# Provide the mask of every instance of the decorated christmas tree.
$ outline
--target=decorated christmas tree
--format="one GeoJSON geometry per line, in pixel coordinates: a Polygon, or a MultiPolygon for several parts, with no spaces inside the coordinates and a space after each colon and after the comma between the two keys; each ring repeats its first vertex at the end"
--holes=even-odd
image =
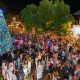
{"type": "Polygon", "coordinates": [[[12,48],[12,39],[8,30],[8,28],[6,24],[2,10],[0,8],[0,55],[2,55],[6,52],[11,50],[10,49],[12,48]]]}

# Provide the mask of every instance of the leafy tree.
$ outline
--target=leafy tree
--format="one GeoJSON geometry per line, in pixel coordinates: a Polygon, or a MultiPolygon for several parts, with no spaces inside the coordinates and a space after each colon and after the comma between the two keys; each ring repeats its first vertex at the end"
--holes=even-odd
{"type": "Polygon", "coordinates": [[[37,13],[38,15],[38,24],[39,22],[41,29],[42,27],[44,31],[49,30],[50,24],[51,24],[53,19],[53,15],[52,10],[53,12],[52,5],[53,7],[53,2],[48,0],[42,0],[40,3],[39,8],[37,13]]]}
{"type": "Polygon", "coordinates": [[[61,0],[56,0],[54,1],[53,10],[53,16],[54,20],[52,25],[52,29],[56,32],[54,33],[57,33],[59,36],[61,32],[62,33],[65,35],[67,34],[68,30],[71,26],[68,24],[71,24],[73,22],[73,18],[71,14],[70,13],[70,9],[69,5],[65,4],[63,0],[59,1],[61,0]]]}
{"type": "Polygon", "coordinates": [[[36,14],[38,7],[36,5],[32,4],[27,6],[21,11],[20,16],[21,21],[25,24],[25,26],[26,30],[29,31],[33,28],[31,27],[36,27],[37,25],[37,14],[36,14]]]}
{"type": "Polygon", "coordinates": [[[63,0],[55,0],[53,3],[53,0],[42,0],[40,3],[39,7],[36,6],[32,4],[27,6],[21,11],[21,16],[20,14],[21,20],[25,25],[27,30],[31,30],[33,27],[38,30],[39,29],[43,31],[52,31],[57,34],[59,35],[62,34],[66,35],[68,31],[71,26],[70,24],[73,22],[73,18],[71,14],[70,13],[70,7],[66,4],[65,4],[63,0]]]}
{"type": "Polygon", "coordinates": [[[50,23],[49,24],[51,23],[53,18],[51,17],[53,17],[52,14],[52,5],[53,5],[52,1],[47,0],[43,0],[42,2],[41,0],[39,7],[36,6],[32,4],[27,6],[21,11],[20,16],[21,21],[25,24],[26,27],[24,27],[28,30],[31,30],[33,26],[34,27],[37,29],[38,29],[42,30],[43,28],[43,31],[49,30],[48,26],[49,27],[50,26],[46,24],[50,23]]]}

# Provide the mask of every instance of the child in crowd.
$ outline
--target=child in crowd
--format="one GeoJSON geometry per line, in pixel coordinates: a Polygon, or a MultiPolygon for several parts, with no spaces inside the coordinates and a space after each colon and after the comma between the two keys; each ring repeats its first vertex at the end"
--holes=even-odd
{"type": "Polygon", "coordinates": [[[12,80],[17,80],[16,71],[14,70],[13,69],[12,80]]]}

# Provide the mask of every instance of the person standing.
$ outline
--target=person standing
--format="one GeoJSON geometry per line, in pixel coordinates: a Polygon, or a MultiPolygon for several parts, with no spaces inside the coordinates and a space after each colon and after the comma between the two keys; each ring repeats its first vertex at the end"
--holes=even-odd
{"type": "Polygon", "coordinates": [[[12,80],[17,80],[16,71],[15,70],[11,71],[13,72],[12,76],[12,80]]]}
{"type": "Polygon", "coordinates": [[[43,72],[43,67],[41,63],[41,61],[39,61],[38,65],[36,71],[37,69],[37,75],[36,73],[37,77],[37,80],[42,80],[43,72]]]}
{"type": "Polygon", "coordinates": [[[28,74],[32,73],[31,72],[31,60],[29,58],[28,63],[28,74]]]}
{"type": "Polygon", "coordinates": [[[6,78],[6,76],[7,64],[8,63],[4,62],[2,64],[2,75],[4,79],[5,80],[6,78]]]}
{"type": "Polygon", "coordinates": [[[12,76],[13,74],[10,68],[12,67],[9,65],[8,64],[8,69],[6,71],[6,80],[12,80],[12,76]]]}
{"type": "Polygon", "coordinates": [[[23,67],[23,71],[25,75],[24,78],[25,80],[28,76],[28,61],[24,61],[23,67]]]}

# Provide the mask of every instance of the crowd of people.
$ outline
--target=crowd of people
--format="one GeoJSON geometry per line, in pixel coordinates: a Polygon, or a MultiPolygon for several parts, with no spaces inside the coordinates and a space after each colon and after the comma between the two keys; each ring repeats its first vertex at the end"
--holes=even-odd
{"type": "Polygon", "coordinates": [[[27,34],[17,35],[13,36],[13,41],[12,39],[13,45],[13,49],[12,47],[11,51],[7,52],[2,56],[1,55],[2,61],[2,80],[80,80],[80,46],[79,42],[73,41],[72,39],[64,37],[56,37],[56,35],[47,33],[43,33],[42,35],[37,35],[27,34]],[[47,76],[46,77],[46,78],[43,77],[47,76]]]}

